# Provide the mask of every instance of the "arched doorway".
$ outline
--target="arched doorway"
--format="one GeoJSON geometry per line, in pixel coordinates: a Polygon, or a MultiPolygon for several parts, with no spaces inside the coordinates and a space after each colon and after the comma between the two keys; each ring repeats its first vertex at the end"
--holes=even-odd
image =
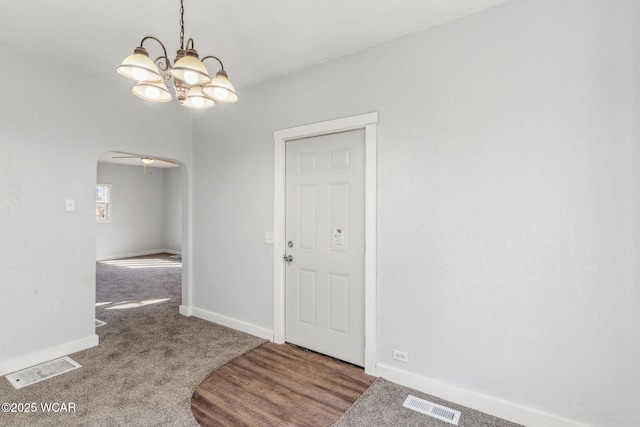
{"type": "MultiPolygon", "coordinates": [[[[144,257],[153,260],[149,255],[160,253],[168,254],[154,261],[148,261],[146,267],[151,268],[155,262],[159,268],[180,265],[182,273],[180,279],[178,296],[179,312],[184,315],[190,315],[190,290],[189,281],[191,265],[188,251],[189,233],[189,181],[186,166],[181,162],[176,160],[132,153],[114,152],[106,152],[98,159],[96,170],[96,261],[102,262],[134,257],[144,257]],[[108,186],[108,194],[100,194],[101,186],[108,186]],[[102,212],[106,218],[100,218],[100,202],[105,202],[102,212]]],[[[131,267],[140,269],[145,266],[143,262],[138,263],[131,261],[131,267]]],[[[101,301],[97,298],[96,304],[113,303],[113,301],[101,301]]],[[[128,302],[124,299],[127,304],[141,304],[141,301],[128,302]]],[[[150,297],[149,301],[157,300],[150,297]]]]}

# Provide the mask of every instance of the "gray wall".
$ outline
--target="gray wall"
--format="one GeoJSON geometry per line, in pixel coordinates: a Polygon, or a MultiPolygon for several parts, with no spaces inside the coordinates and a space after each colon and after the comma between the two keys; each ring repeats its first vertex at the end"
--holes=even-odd
{"type": "Polygon", "coordinates": [[[640,321],[640,196],[639,162],[640,109],[639,2],[628,0],[514,0],[493,9],[240,91],[240,102],[194,122],[194,283],[194,304],[201,310],[260,328],[273,328],[272,247],[263,243],[264,232],[273,229],[273,130],[378,110],[378,349],[378,372],[399,381],[458,398],[461,402],[535,425],[576,425],[571,422],[602,426],[640,425],[638,360],[640,348],[637,332],[640,321]],[[408,365],[392,360],[393,348],[409,353],[408,365]]]}
{"type": "Polygon", "coordinates": [[[130,83],[114,74],[113,80],[104,78],[0,44],[0,57],[13,67],[0,67],[0,206],[0,364],[0,375],[76,351],[98,343],[95,333],[95,274],[96,240],[95,201],[96,165],[100,154],[110,150],[144,154],[180,160],[186,169],[191,168],[191,121],[189,112],[176,105],[154,105],[142,102],[130,94],[130,83]],[[75,212],[64,211],[66,199],[75,199],[75,212]],[[33,84],[41,80],[45,69],[47,84],[33,84]]]}
{"type": "Polygon", "coordinates": [[[112,222],[96,223],[96,260],[109,259],[168,251],[180,253],[182,237],[182,176],[177,168],[147,168],[147,175],[144,175],[142,166],[126,166],[99,162],[97,169],[97,183],[112,184],[112,222]]]}
{"type": "MultiPolygon", "coordinates": [[[[515,415],[540,413],[597,426],[640,425],[638,359],[640,222],[639,173],[640,98],[638,36],[640,4],[632,0],[512,0],[494,9],[240,91],[240,103],[221,106],[191,123],[191,114],[175,105],[152,105],[131,97],[127,81],[101,78],[0,44],[0,57],[13,68],[0,67],[0,287],[0,374],[94,345],[96,227],[94,211],[95,164],[101,153],[111,150],[146,154],[182,160],[186,202],[183,215],[198,233],[186,265],[194,265],[193,306],[262,328],[272,329],[272,248],[262,242],[273,223],[273,130],[371,111],[380,111],[378,169],[378,371],[426,389],[459,390],[459,401],[488,410],[512,408],[515,415]],[[393,348],[408,352],[410,363],[401,365],[391,358],[393,348]],[[65,212],[64,200],[75,199],[77,211],[65,212]],[[51,84],[39,85],[44,69],[51,84]]],[[[532,425],[571,425],[560,421],[532,425]]]]}
{"type": "Polygon", "coordinates": [[[183,240],[182,236],[183,218],[183,181],[185,176],[179,168],[169,168],[164,170],[164,204],[163,208],[164,216],[164,235],[164,248],[173,253],[181,253],[183,240]]]}

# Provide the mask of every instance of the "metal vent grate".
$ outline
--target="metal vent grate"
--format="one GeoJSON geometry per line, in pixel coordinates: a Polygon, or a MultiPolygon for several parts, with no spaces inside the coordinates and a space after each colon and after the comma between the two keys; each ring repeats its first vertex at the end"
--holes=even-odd
{"type": "Polygon", "coordinates": [[[416,397],[409,394],[402,406],[438,419],[455,425],[457,426],[461,415],[461,411],[454,410],[416,397]]]}
{"type": "Polygon", "coordinates": [[[6,376],[7,380],[17,389],[39,382],[44,380],[73,370],[82,366],[68,357],[64,357],[47,362],[7,375],[6,376]]]}

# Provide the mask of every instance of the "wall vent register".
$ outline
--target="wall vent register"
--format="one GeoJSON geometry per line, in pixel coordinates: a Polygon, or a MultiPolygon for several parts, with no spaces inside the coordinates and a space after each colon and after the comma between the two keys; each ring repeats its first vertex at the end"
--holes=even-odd
{"type": "Polygon", "coordinates": [[[7,380],[17,389],[57,376],[75,369],[82,366],[67,356],[47,362],[19,371],[6,375],[7,380]]]}
{"type": "Polygon", "coordinates": [[[461,411],[454,410],[416,397],[409,394],[402,406],[421,413],[457,426],[461,415],[461,411]]]}

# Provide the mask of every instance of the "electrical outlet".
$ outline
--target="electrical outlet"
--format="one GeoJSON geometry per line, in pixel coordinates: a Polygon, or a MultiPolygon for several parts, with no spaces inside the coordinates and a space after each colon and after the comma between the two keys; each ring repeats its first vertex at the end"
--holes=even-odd
{"type": "Polygon", "coordinates": [[[265,232],[265,236],[264,243],[267,244],[273,244],[274,242],[274,233],[272,232],[265,232]]]}
{"type": "Polygon", "coordinates": [[[396,350],[393,350],[393,358],[396,360],[406,363],[408,363],[408,355],[407,353],[396,350]]]}

